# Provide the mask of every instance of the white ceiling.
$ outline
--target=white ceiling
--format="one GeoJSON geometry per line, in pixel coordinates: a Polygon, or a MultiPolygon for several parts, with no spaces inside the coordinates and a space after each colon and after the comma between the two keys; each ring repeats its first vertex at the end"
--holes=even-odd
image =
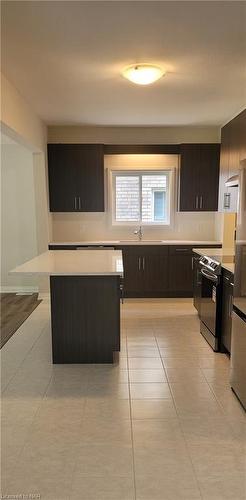
{"type": "Polygon", "coordinates": [[[3,49],[2,60],[3,72],[47,123],[58,124],[166,126],[171,125],[221,125],[242,109],[246,101],[246,79],[245,72],[246,50],[246,3],[238,1],[169,1],[98,1],[26,1],[2,1],[2,31],[3,49]],[[140,61],[158,63],[167,70],[167,75],[156,83],[148,87],[137,86],[122,78],[121,71],[126,65],[140,61]]]}

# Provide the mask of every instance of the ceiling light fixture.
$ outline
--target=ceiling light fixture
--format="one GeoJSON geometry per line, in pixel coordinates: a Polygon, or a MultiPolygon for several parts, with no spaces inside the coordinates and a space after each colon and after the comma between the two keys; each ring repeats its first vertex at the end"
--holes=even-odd
{"type": "Polygon", "coordinates": [[[127,79],[136,84],[143,85],[147,85],[152,83],[156,81],[162,77],[166,73],[160,66],[149,64],[135,64],[125,68],[123,72],[123,76],[127,79]]]}

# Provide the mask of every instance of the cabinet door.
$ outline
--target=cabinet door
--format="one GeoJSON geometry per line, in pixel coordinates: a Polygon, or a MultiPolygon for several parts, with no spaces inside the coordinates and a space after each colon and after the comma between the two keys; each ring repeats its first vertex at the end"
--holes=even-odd
{"type": "Polygon", "coordinates": [[[180,203],[179,205],[180,211],[195,211],[199,209],[198,201],[198,180],[197,171],[199,167],[200,155],[199,145],[195,144],[181,144],[181,155],[180,178],[180,203]]]}
{"type": "Polygon", "coordinates": [[[192,252],[191,247],[184,247],[180,246],[178,247],[170,247],[169,260],[169,291],[172,296],[176,297],[181,296],[185,296],[192,297],[193,291],[193,282],[192,259],[192,252]]]}
{"type": "Polygon", "coordinates": [[[143,290],[143,284],[142,261],[142,257],[138,251],[136,247],[122,247],[123,260],[124,272],[124,294],[127,298],[127,296],[136,297],[141,296],[139,295],[143,290]]]}
{"type": "Polygon", "coordinates": [[[168,291],[168,247],[153,247],[150,249],[145,249],[144,254],[142,257],[143,286],[143,291],[151,297],[155,293],[157,297],[168,291]]]}
{"type": "Polygon", "coordinates": [[[78,152],[78,166],[79,164],[78,173],[77,192],[79,208],[79,211],[90,212],[97,212],[104,211],[104,166],[103,145],[76,145],[78,152]]]}
{"type": "Polygon", "coordinates": [[[218,207],[218,198],[219,176],[220,144],[200,144],[200,160],[198,169],[199,193],[199,211],[217,211],[218,207]]]}
{"type": "Polygon", "coordinates": [[[180,211],[217,211],[218,205],[219,162],[219,158],[220,144],[182,144],[181,149],[180,189],[180,211]]]}
{"type": "Polygon", "coordinates": [[[76,169],[77,162],[76,153],[70,145],[56,144],[50,144],[48,147],[48,162],[49,184],[49,194],[50,212],[70,212],[77,211],[76,201],[77,177],[77,167],[76,169]]]}
{"type": "Polygon", "coordinates": [[[225,347],[228,352],[231,353],[231,340],[232,318],[232,308],[233,286],[232,282],[233,276],[228,273],[228,274],[223,276],[222,302],[222,306],[221,329],[221,339],[222,347],[225,347]]]}
{"type": "Polygon", "coordinates": [[[50,199],[50,210],[53,212],[71,212],[75,211],[86,212],[95,212],[104,211],[104,172],[103,149],[103,145],[65,144],[49,144],[48,149],[49,187],[50,199]]]}

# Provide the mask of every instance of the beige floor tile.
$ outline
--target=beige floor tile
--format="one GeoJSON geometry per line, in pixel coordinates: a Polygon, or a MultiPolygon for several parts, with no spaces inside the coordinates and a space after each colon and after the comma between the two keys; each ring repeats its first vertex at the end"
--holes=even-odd
{"type": "Polygon", "coordinates": [[[179,472],[179,474],[168,472],[164,467],[161,474],[143,475],[136,475],[136,500],[201,500],[201,496],[196,481],[192,472],[184,473],[179,472]]]}
{"type": "Polygon", "coordinates": [[[177,476],[187,473],[192,475],[192,464],[185,445],[183,447],[179,446],[178,448],[171,448],[165,449],[165,447],[161,448],[155,448],[155,446],[134,446],[134,460],[136,476],[146,475],[161,476],[164,472],[167,474],[177,474],[177,476]]]}
{"type": "Polygon", "coordinates": [[[136,420],[137,419],[158,419],[173,418],[177,418],[177,415],[173,401],[168,399],[150,399],[152,400],[144,399],[140,400],[131,400],[131,407],[132,419],[136,420]]]}
{"type": "Polygon", "coordinates": [[[246,424],[239,426],[231,422],[223,416],[205,419],[201,418],[180,418],[180,423],[186,439],[188,443],[194,445],[205,444],[218,444],[219,448],[223,445],[229,445],[232,447],[237,448],[241,452],[246,451],[246,424]]]}
{"type": "Polygon", "coordinates": [[[205,399],[207,400],[216,401],[215,396],[210,387],[205,380],[200,381],[199,379],[193,379],[193,380],[178,382],[174,382],[170,383],[170,386],[172,394],[177,403],[181,403],[185,402],[190,403],[205,399]]]}
{"type": "Polygon", "coordinates": [[[167,382],[167,381],[164,370],[150,370],[146,369],[146,370],[137,369],[135,370],[129,370],[129,378],[130,382],[135,383],[156,382],[167,382]]]}
{"type": "Polygon", "coordinates": [[[129,388],[128,383],[117,383],[108,382],[110,383],[104,382],[106,383],[98,383],[88,386],[86,393],[87,397],[90,398],[102,398],[125,399],[129,399],[129,388]]]}
{"type": "Polygon", "coordinates": [[[162,358],[170,358],[168,357],[175,358],[179,357],[182,358],[187,356],[189,357],[191,352],[190,348],[186,347],[176,346],[169,346],[167,347],[160,347],[160,353],[162,358]]]}
{"type": "Polygon", "coordinates": [[[172,398],[169,386],[167,383],[157,383],[154,382],[150,383],[131,383],[130,386],[130,395],[131,399],[170,399],[172,398]]]}
{"type": "Polygon", "coordinates": [[[71,489],[71,476],[74,466],[74,458],[71,452],[71,448],[64,449],[59,453],[57,449],[51,450],[44,450],[40,451],[40,449],[31,447],[25,450],[21,455],[18,464],[15,469],[12,477],[8,484],[8,490],[11,495],[19,495],[21,493],[41,494],[41,498],[58,499],[68,496],[71,489]]]}
{"type": "Polygon", "coordinates": [[[182,355],[178,357],[171,357],[173,356],[165,357],[162,356],[162,361],[164,365],[165,368],[177,368],[175,367],[182,368],[180,367],[187,368],[199,368],[199,366],[198,359],[193,356],[193,358],[191,355],[183,356],[182,355]]]}
{"type": "Polygon", "coordinates": [[[156,420],[146,419],[141,420],[133,420],[133,438],[134,448],[139,446],[153,448],[157,450],[160,449],[170,449],[168,448],[176,449],[178,454],[179,449],[184,449],[185,444],[185,440],[179,423],[177,419],[160,419],[156,420]]]}
{"type": "Polygon", "coordinates": [[[76,462],[76,473],[81,475],[100,476],[110,475],[115,476],[126,477],[133,474],[133,453],[131,445],[127,446],[123,444],[112,444],[110,442],[99,445],[92,444],[88,445],[83,445],[79,447],[76,462]]]}
{"type": "Polygon", "coordinates": [[[163,368],[163,366],[160,358],[156,357],[151,358],[137,357],[129,358],[129,370],[134,369],[151,369],[151,370],[155,369],[159,370],[163,368]]]}
{"type": "Polygon", "coordinates": [[[117,368],[119,367],[115,367],[109,368],[108,367],[104,369],[97,369],[92,372],[89,377],[88,384],[89,386],[92,385],[99,383],[128,383],[128,370],[124,369],[125,370],[117,368]]]}
{"type": "Polygon", "coordinates": [[[121,477],[104,475],[104,477],[93,476],[85,476],[75,473],[71,495],[69,496],[69,500],[135,500],[134,485],[133,477],[121,477]]]}
{"type": "Polygon", "coordinates": [[[131,425],[129,420],[125,419],[104,419],[100,417],[94,418],[87,417],[84,421],[82,427],[80,431],[80,437],[83,444],[94,445],[107,444],[107,443],[116,444],[131,445],[131,425]]]}
{"type": "Polygon", "coordinates": [[[199,399],[195,401],[178,400],[174,397],[175,404],[178,416],[185,417],[198,417],[209,418],[222,416],[222,409],[215,400],[203,399],[199,399]]]}
{"type": "Polygon", "coordinates": [[[203,479],[199,480],[199,485],[201,492],[203,500],[245,500],[246,496],[246,476],[233,471],[228,472],[226,476],[223,474],[214,474],[203,479]]]}
{"type": "Polygon", "coordinates": [[[116,399],[106,398],[87,398],[85,406],[85,417],[93,418],[114,419],[130,419],[130,407],[129,400],[116,399]]]}
{"type": "Polygon", "coordinates": [[[200,381],[205,383],[207,381],[206,380],[200,368],[196,367],[184,366],[178,366],[174,367],[165,367],[165,371],[167,376],[168,381],[171,383],[179,382],[186,383],[188,384],[193,382],[194,381],[200,381]]]}
{"type": "Polygon", "coordinates": [[[154,357],[159,357],[159,351],[157,347],[150,346],[146,346],[142,347],[143,346],[131,347],[132,346],[128,347],[128,356],[129,358],[142,357],[146,358],[147,357],[153,358],[154,357]]]}
{"type": "Polygon", "coordinates": [[[130,336],[128,337],[127,338],[127,344],[128,348],[131,347],[140,347],[145,346],[156,347],[157,345],[155,337],[148,336],[142,337],[136,337],[130,336]]]}

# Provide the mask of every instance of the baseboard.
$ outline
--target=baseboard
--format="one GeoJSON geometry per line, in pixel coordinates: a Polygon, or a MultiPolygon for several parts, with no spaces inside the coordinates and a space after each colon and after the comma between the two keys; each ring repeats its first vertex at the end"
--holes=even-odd
{"type": "Polygon", "coordinates": [[[38,293],[39,291],[38,287],[32,286],[34,287],[26,286],[1,286],[0,291],[0,293],[38,293]]]}
{"type": "Polygon", "coordinates": [[[43,300],[49,300],[50,298],[50,292],[39,292],[38,297],[38,299],[43,300]]]}

